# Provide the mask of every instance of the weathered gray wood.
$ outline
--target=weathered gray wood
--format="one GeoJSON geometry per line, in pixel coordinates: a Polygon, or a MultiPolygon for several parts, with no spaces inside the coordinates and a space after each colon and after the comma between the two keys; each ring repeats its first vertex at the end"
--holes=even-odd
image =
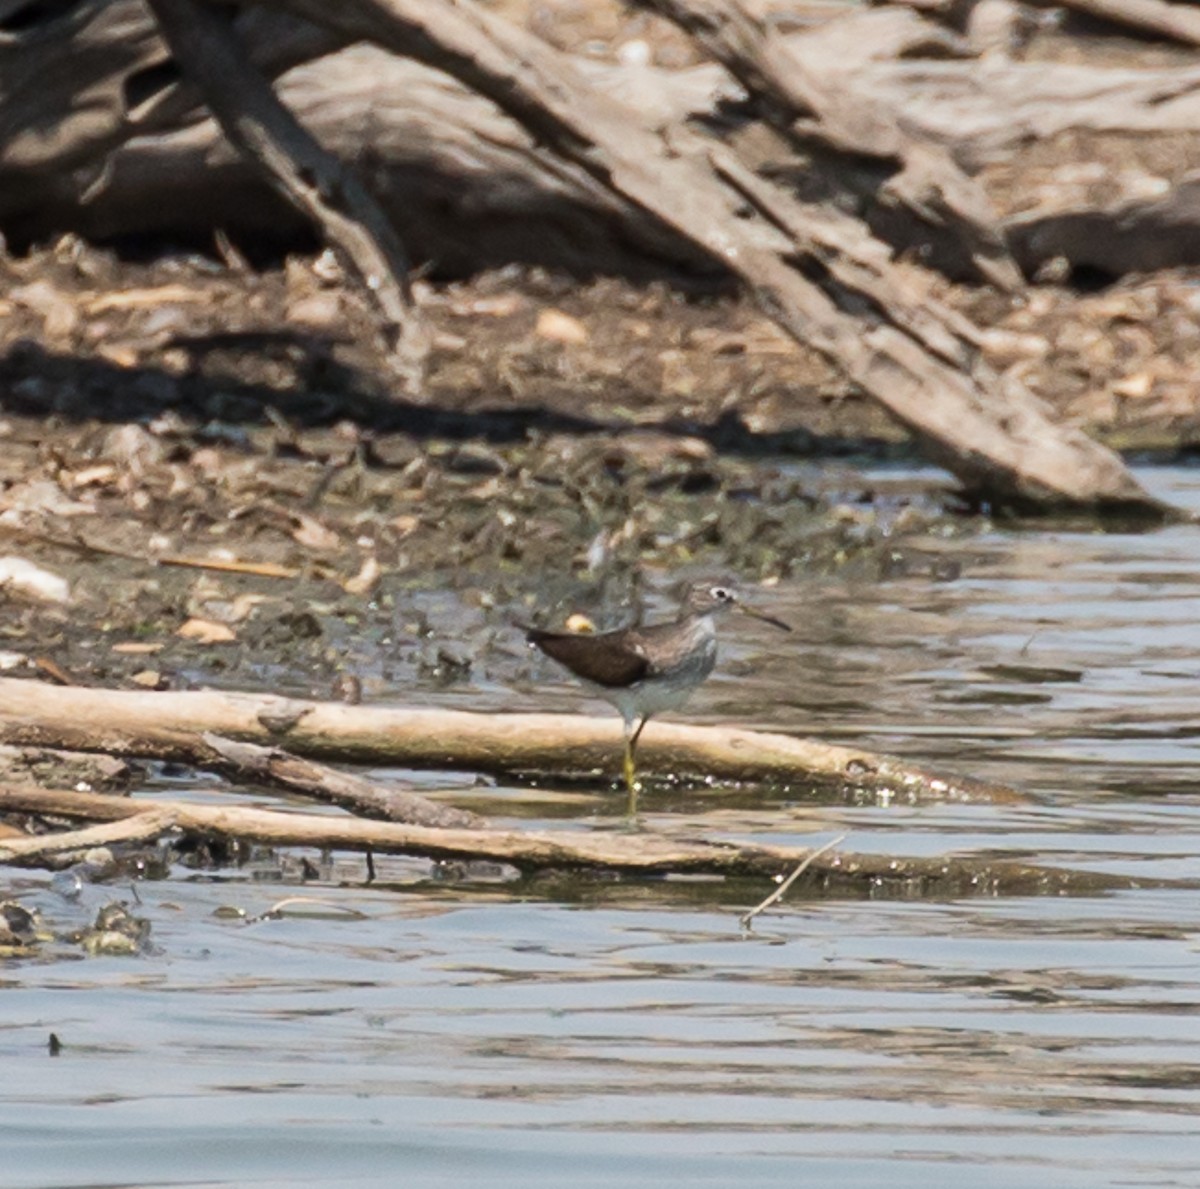
{"type": "Polygon", "coordinates": [[[679,837],[657,832],[636,833],[443,829],[338,816],[285,813],[242,805],[216,806],[174,801],[137,801],[100,794],[19,786],[0,787],[0,812],[27,812],[126,825],[97,834],[96,829],[0,841],[0,864],[44,861],[55,853],[123,840],[143,841],[176,831],[272,845],[422,855],[434,859],[503,862],[525,871],[606,869],[632,876],[680,872],[773,879],[807,861],[811,878],[824,890],[934,895],[941,896],[1044,894],[1092,894],[1146,884],[1131,877],[980,856],[901,857],[679,837]]]}
{"type": "Polygon", "coordinates": [[[316,224],[328,242],[356,274],[378,314],[387,357],[406,397],[419,399],[424,389],[424,369],[429,343],[411,296],[408,256],[396,228],[347,164],[325,150],[283,105],[241,47],[233,30],[207,7],[192,0],[149,0],[176,62],[198,90],[232,145],[261,167],[271,182],[316,224]]]}
{"type": "MultiPolygon", "coordinates": [[[[1200,44],[1200,11],[1188,0],[1177,4],[1168,0],[1022,0],[1028,5],[1052,9],[1066,9],[1155,37],[1172,39],[1187,44],[1200,44]]],[[[961,17],[964,6],[961,0],[873,0],[875,4],[904,5],[928,15],[956,21],[961,17]]],[[[966,7],[972,8],[978,0],[967,0],[966,7]]]]}
{"type": "Polygon", "coordinates": [[[977,357],[969,368],[951,365],[930,353],[891,309],[872,309],[860,315],[845,312],[837,284],[825,288],[807,279],[798,265],[805,256],[821,263],[821,249],[783,233],[778,224],[745,218],[740,196],[721,183],[708,164],[704,139],[676,127],[666,137],[643,124],[633,110],[595,93],[563,54],[471,2],[420,3],[416,0],[362,0],[332,9],[317,0],[277,0],[278,5],[349,37],[362,38],[451,73],[515,117],[557,153],[705,251],[742,281],[763,310],[792,336],[824,353],[915,433],[929,455],[946,466],[973,489],[1014,504],[1136,508],[1146,513],[1166,511],[1144,492],[1118,458],[1073,427],[1055,424],[1046,407],[1012,376],[1001,389],[999,378],[977,357]]]}
{"type": "Polygon", "coordinates": [[[1200,12],[1192,2],[1174,3],[1169,0],[1025,0],[1026,3],[1041,7],[1066,9],[1157,38],[1168,38],[1185,44],[1200,45],[1200,12]]]}
{"type": "MultiPolygon", "coordinates": [[[[548,162],[518,124],[444,73],[360,45],[305,62],[337,45],[337,36],[287,15],[250,9],[234,22],[258,64],[270,74],[300,62],[279,81],[280,96],[306,127],[344,159],[370,162],[372,182],[390,211],[412,221],[414,235],[441,267],[459,272],[518,259],[591,271],[601,263],[634,275],[702,267],[697,253],[570,166],[548,162]]],[[[98,237],[227,227],[235,234],[294,233],[300,221],[273,199],[197,109],[195,90],[171,78],[141,74],[162,67],[167,57],[141,0],[79,5],[75,19],[0,42],[0,227],[17,240],[72,230],[98,237]],[[101,169],[94,155],[130,136],[101,169]]],[[[903,113],[906,131],[945,146],[973,168],[1006,159],[1025,142],[1081,127],[1100,132],[1200,132],[1200,72],[1193,68],[1122,69],[1020,62],[988,63],[919,60],[932,26],[894,6],[842,18],[824,27],[784,39],[791,55],[822,88],[851,91],[870,106],[903,113]]],[[[581,63],[589,81],[604,93],[631,103],[660,126],[678,122],[690,113],[712,115],[724,72],[714,66],[672,71],[581,63]]],[[[843,160],[835,169],[844,184],[859,191],[855,164],[843,160]]],[[[1149,267],[1170,263],[1168,241],[1160,241],[1149,267]]],[[[784,153],[760,162],[777,173],[790,167],[784,153]]]]}
{"type": "MultiPolygon", "coordinates": [[[[37,201],[39,184],[48,196],[80,200],[103,179],[104,155],[136,134],[202,120],[197,89],[178,77],[154,17],[143,0],[82,0],[62,14],[0,38],[0,218],[20,203],[37,201]]],[[[232,31],[246,40],[253,64],[270,76],[338,48],[342,43],[333,35],[283,13],[252,10],[236,15],[232,31]]]]}
{"type": "MultiPolygon", "coordinates": [[[[126,748],[139,755],[180,755],[191,747],[191,762],[212,763],[212,748],[194,749],[196,731],[286,748],[291,755],[350,762],[435,767],[495,773],[562,772],[617,775],[621,760],[621,724],[610,715],[599,718],[560,714],[488,714],[426,708],[349,705],[246,693],[120,690],[64,686],[0,677],[0,739],[29,745],[61,743],[119,754],[126,748]]],[[[927,771],[891,756],[787,736],[729,728],[687,726],[655,721],[648,726],[638,747],[643,771],[743,780],[770,780],[802,785],[833,783],[941,799],[1008,802],[1022,799],[1015,789],[927,771]]]]}
{"type": "Polygon", "coordinates": [[[1048,259],[1061,258],[1075,267],[1083,267],[1117,277],[1133,271],[1146,271],[1200,264],[1200,173],[1193,172],[1156,197],[1130,196],[1103,206],[1092,203],[1069,201],[1024,212],[1011,219],[1006,226],[1015,251],[1031,268],[1048,259]]]}
{"type": "MultiPolygon", "coordinates": [[[[281,99],[323,144],[364,168],[378,200],[404,225],[408,239],[444,272],[460,273],[522,261],[586,273],[600,269],[636,277],[716,275],[714,265],[668,230],[647,220],[581,170],[543,154],[528,133],[488,101],[439,71],[362,44],[288,71],[277,84],[281,99]]],[[[16,238],[41,237],[67,229],[95,239],[138,233],[178,235],[222,226],[235,236],[294,235],[303,222],[230,147],[210,120],[178,130],[133,138],[112,155],[104,184],[82,205],[74,195],[35,201],[26,182],[0,188],[0,223],[16,238]]],[[[667,80],[654,96],[666,119],[682,118],[689,106],[707,103],[716,86],[714,69],[702,76],[667,80]]],[[[619,68],[592,70],[598,86],[619,91],[636,85],[619,68]]]]}
{"type": "Polygon", "coordinates": [[[904,128],[895,109],[860,95],[843,80],[813,69],[782,39],[770,34],[764,22],[747,10],[742,0],[640,0],[641,4],[664,15],[684,29],[770,110],[772,121],[794,136],[835,152],[882,162],[891,176],[882,184],[882,200],[903,206],[919,222],[956,235],[981,276],[1003,289],[1018,290],[1023,282],[999,231],[999,218],[984,190],[965,174],[942,145],[917,139],[904,128]]]}
{"type": "MultiPolygon", "coordinates": [[[[887,249],[846,219],[793,199],[786,190],[745,171],[715,143],[674,121],[651,117],[596,88],[571,59],[467,0],[454,4],[394,0],[329,6],[307,0],[279,0],[278,13],[327,26],[330,41],[368,38],[450,75],[486,99],[524,127],[523,138],[505,144],[504,151],[537,164],[537,171],[623,232],[632,228],[638,239],[626,259],[654,244],[675,245],[674,260],[704,260],[739,277],[769,315],[800,341],[813,345],[833,359],[851,379],[911,428],[930,454],[982,496],[1017,503],[1117,506],[1160,512],[1115,457],[1071,428],[1055,425],[1044,406],[1011,377],[1004,388],[979,356],[974,329],[924,295],[927,290],[889,260],[887,249]],[[747,202],[759,217],[745,218],[747,202]]],[[[136,110],[161,113],[182,99],[160,92],[136,110]]],[[[106,135],[117,138],[133,128],[130,111],[117,110],[106,135]]],[[[0,205],[13,190],[0,185],[0,205]]],[[[833,63],[853,62],[851,53],[833,63]]]]}

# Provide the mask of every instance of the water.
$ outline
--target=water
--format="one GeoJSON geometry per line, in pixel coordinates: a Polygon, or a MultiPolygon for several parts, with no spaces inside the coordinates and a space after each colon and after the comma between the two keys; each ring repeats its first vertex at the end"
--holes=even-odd
{"type": "MultiPolygon", "coordinates": [[[[750,624],[728,635],[720,671],[688,708],[696,721],[740,720],[848,741],[1019,786],[1030,800],[1013,805],[796,804],[777,793],[703,789],[647,798],[648,807],[697,826],[798,844],[847,832],[846,848],[902,854],[1000,854],[1139,877],[1142,886],[1098,898],[790,900],[743,936],[736,917],[765,890],[696,883],[431,886],[412,860],[380,864],[388,887],[361,888],[359,859],[339,858],[333,884],[304,890],[360,916],[320,911],[249,923],[217,912],[232,905],[255,915],[297,889],[237,874],[140,884],[140,913],[152,922],[156,952],[141,958],[9,962],[0,968],[0,1185],[450,1185],[480,1176],[497,1185],[788,1185],[816,1178],[841,1186],[1200,1186],[1200,897],[1198,539],[1184,525],[1141,536],[1001,531],[967,541],[904,542],[911,561],[954,557],[962,576],[939,581],[917,563],[892,581],[818,580],[772,592],[771,608],[801,626],[788,644],[750,624]],[[64,1041],[61,1056],[46,1052],[51,1030],[64,1041]]],[[[75,904],[32,871],[7,888],[61,926],[86,919],[115,889],[88,886],[75,904]]],[[[1200,510],[1200,471],[1149,471],[1141,477],[1160,495],[1200,510]]],[[[586,703],[566,685],[516,691],[520,704],[586,703]]],[[[465,689],[444,698],[458,705],[483,705],[495,692],[465,689]]],[[[571,812],[616,811],[620,798],[596,795],[571,812]]],[[[501,816],[513,790],[480,791],[501,816]]]]}

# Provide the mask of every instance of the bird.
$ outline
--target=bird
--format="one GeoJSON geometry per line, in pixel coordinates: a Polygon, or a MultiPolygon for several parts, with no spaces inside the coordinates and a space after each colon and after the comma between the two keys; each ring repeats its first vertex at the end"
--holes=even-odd
{"type": "Polygon", "coordinates": [[[788,624],[742,602],[734,586],[703,581],[689,586],[674,620],[650,626],[636,626],[600,633],[550,631],[524,626],[527,641],[571,672],[588,690],[612,704],[622,716],[624,727],[623,775],[628,793],[628,819],[636,824],[638,792],[635,757],[638,740],[651,716],[680,708],[714,669],[717,656],[716,617],[732,608],[787,632],[792,630],[788,624]]]}

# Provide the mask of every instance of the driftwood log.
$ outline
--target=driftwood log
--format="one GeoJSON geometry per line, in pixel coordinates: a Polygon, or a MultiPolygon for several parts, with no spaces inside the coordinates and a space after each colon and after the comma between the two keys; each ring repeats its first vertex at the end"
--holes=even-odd
{"type": "MultiPolygon", "coordinates": [[[[277,84],[282,101],[319,140],[364,169],[381,204],[437,267],[455,275],[519,260],[586,274],[602,270],[685,281],[713,268],[699,252],[579,175],[543,158],[531,136],[487,100],[437,70],[359,44],[304,63],[284,73],[277,84]]],[[[905,127],[926,143],[944,144],[969,173],[1010,161],[1025,143],[1074,134],[1200,138],[1200,67],[1127,68],[1002,61],[981,70],[974,60],[879,57],[879,45],[907,47],[918,33],[912,14],[884,8],[785,40],[792,57],[829,85],[851,86],[872,106],[904,112],[905,127]]],[[[77,168],[71,155],[43,160],[33,153],[28,123],[0,147],[0,227],[19,242],[69,230],[100,239],[135,235],[187,236],[222,227],[238,238],[294,237],[303,223],[224,140],[214,122],[197,118],[180,129],[157,132],[141,107],[132,133],[105,161],[103,176],[81,200],[92,173],[77,168]]],[[[1039,202],[1001,220],[997,227],[1022,268],[1030,274],[1055,257],[1117,275],[1193,263],[1200,259],[1200,220],[1185,182],[1152,199],[1133,193],[1127,201],[1039,202]],[[1079,234],[1054,235],[1048,228],[1058,218],[1080,227],[1079,234]]],[[[586,62],[578,64],[592,85],[662,123],[715,118],[729,88],[719,67],[664,71],[586,62]]],[[[803,174],[806,186],[861,195],[873,177],[852,159],[808,162],[749,129],[735,138],[749,163],[777,178],[803,174]]],[[[894,208],[879,203],[869,221],[901,247],[917,242],[894,208]]],[[[954,272],[956,256],[934,226],[927,244],[934,260],[954,272]]],[[[24,119],[49,101],[44,94],[8,101],[24,119]]],[[[170,111],[164,96],[151,112],[170,111]]]]}
{"type": "Polygon", "coordinates": [[[280,790],[336,806],[363,817],[440,828],[472,829],[483,825],[485,820],[474,813],[443,805],[400,788],[384,784],[271,747],[226,738],[214,734],[162,729],[149,722],[136,732],[90,729],[85,725],[0,717],[0,779],[39,777],[39,783],[54,783],[43,777],[72,773],[80,784],[104,789],[120,782],[127,786],[136,783],[121,758],[151,759],[189,765],[222,776],[241,785],[256,785],[280,790]],[[109,767],[101,767],[101,757],[107,759],[109,767]]]}
{"type": "MultiPolygon", "coordinates": [[[[1178,2],[1171,0],[1023,0],[1029,6],[1070,11],[1128,31],[1156,38],[1172,39],[1185,44],[1200,45],[1200,14],[1189,0],[1178,2]]],[[[969,0],[965,5],[961,0],[875,0],[876,3],[903,3],[930,15],[940,16],[957,23],[966,11],[969,15],[985,4],[995,4],[998,0],[969,0]]],[[[1010,0],[999,0],[1007,5],[1010,0]]]]}
{"type": "Polygon", "coordinates": [[[962,170],[943,144],[911,134],[895,109],[848,90],[843,76],[812,68],[803,56],[770,32],[764,21],[750,14],[740,0],[639,0],[673,21],[700,43],[766,110],[770,123],[789,137],[839,157],[872,162],[888,179],[878,190],[878,198],[885,207],[899,207],[925,227],[924,240],[937,233],[954,235],[979,274],[1002,289],[1018,289],[1022,281],[999,231],[999,218],[984,190],[962,170]]]}
{"type": "MultiPolygon", "coordinates": [[[[280,0],[270,7],[287,17],[306,19],[325,33],[324,46],[346,40],[367,40],[451,76],[487,99],[535,139],[534,155],[585,192],[598,193],[656,239],[676,239],[691,254],[736,277],[782,329],[833,359],[850,379],[909,427],[930,455],[981,495],[1015,504],[1108,507],[1162,514],[1116,457],[1070,426],[1060,425],[1013,374],[1002,379],[988,366],[970,329],[935,302],[918,270],[899,267],[864,227],[824,205],[807,202],[740,163],[727,147],[679,121],[662,124],[597,89],[570,58],[474,3],[362,0],[333,7],[302,0],[280,0]]],[[[979,268],[997,281],[1015,277],[985,203],[945,151],[881,115],[888,105],[840,97],[835,105],[808,73],[799,87],[789,71],[797,61],[735,4],[737,22],[703,38],[775,114],[775,122],[817,140],[894,162],[891,201],[959,230],[979,268]]],[[[104,170],[94,163],[135,133],[137,113],[152,124],[173,106],[170,91],[155,90],[153,70],[162,66],[143,27],[135,33],[113,26],[111,11],[94,21],[96,4],[85,2],[33,38],[10,34],[4,52],[32,58],[103,32],[133,47],[115,76],[96,67],[96,54],[84,55],[73,77],[47,76],[36,121],[41,139],[17,136],[0,157],[0,183],[22,161],[41,159],[43,173],[93,169],[91,189],[103,188],[104,170]],[[67,115],[89,94],[84,85],[99,89],[108,102],[77,137],[69,135],[67,115]],[[139,109],[129,104],[128,84],[137,78],[150,85],[139,109]]],[[[27,63],[0,108],[18,109],[38,98],[27,63]]],[[[664,6],[681,24],[714,19],[711,6],[681,1],[664,6]]],[[[173,2],[174,22],[185,16],[189,5],[173,2]]],[[[119,3],[131,21],[138,12],[119,3]]]]}
{"type": "MultiPolygon", "coordinates": [[[[617,719],[558,714],[485,714],[437,709],[361,706],[253,694],[212,691],[149,692],[59,686],[0,677],[0,742],[166,758],[170,756],[220,767],[210,739],[202,756],[196,750],[198,732],[285,749],[297,756],[345,762],[400,764],[425,768],[447,768],[505,775],[557,772],[613,779],[620,773],[621,733],[617,719]]],[[[639,742],[639,764],[646,775],[777,782],[795,787],[832,785],[873,790],[900,797],[985,801],[1023,801],[1013,789],[972,779],[933,773],[893,757],[775,734],[738,729],[679,725],[653,720],[639,742]]]]}
{"type": "MultiPolygon", "coordinates": [[[[1088,894],[1129,885],[1129,879],[984,856],[900,857],[772,845],[683,836],[664,821],[651,831],[519,831],[494,828],[478,817],[282,751],[279,746],[332,758],[465,767],[505,773],[534,767],[617,769],[620,735],[611,722],[555,715],[485,715],[309,703],[277,697],[201,692],[112,691],[0,679],[0,742],[176,760],[228,775],[234,781],[273,787],[331,802],[350,812],[315,815],[236,804],[217,806],[0,782],[0,813],[98,823],[84,828],[29,835],[0,834],[0,863],[61,866],[75,861],[90,848],[150,843],[183,835],[277,846],[351,850],[373,854],[405,854],[440,860],[500,862],[525,873],[598,870],[635,876],[689,874],[780,879],[804,864],[803,878],[823,893],[927,895],[1088,894]],[[215,724],[238,740],[196,732],[215,724]]],[[[884,789],[906,799],[927,796],[1000,801],[1021,800],[1013,789],[928,774],[883,756],[752,732],[678,727],[656,721],[645,735],[643,759],[680,771],[884,789]]]]}
{"type": "Polygon", "coordinates": [[[158,799],[142,801],[91,793],[0,785],[0,812],[21,812],[114,824],[20,839],[0,838],[0,863],[35,862],[53,855],[123,842],[147,842],[176,831],[270,845],[418,855],[441,860],[483,860],[508,864],[523,872],[597,870],[643,876],[685,873],[779,879],[802,863],[809,864],[804,876],[824,892],[947,896],[1045,894],[1093,894],[1142,884],[1131,877],[970,856],[903,858],[796,847],[756,845],[649,834],[439,829],[348,818],[285,813],[242,806],[216,807],[158,799]]]}

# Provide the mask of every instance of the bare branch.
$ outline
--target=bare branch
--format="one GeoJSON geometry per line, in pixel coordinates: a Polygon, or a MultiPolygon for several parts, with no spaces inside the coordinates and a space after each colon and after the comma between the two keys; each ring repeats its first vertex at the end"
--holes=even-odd
{"type": "Polygon", "coordinates": [[[227,23],[204,4],[188,0],[149,0],[176,62],[197,87],[231,143],[260,165],[280,191],[311,218],[360,279],[382,319],[383,336],[391,362],[409,397],[421,396],[427,343],[408,286],[409,263],[402,243],[385,214],[352,171],[335,156],[325,151],[283,106],[242,48],[227,23]]]}
{"type": "MultiPolygon", "coordinates": [[[[893,855],[813,854],[811,848],[751,845],[675,837],[659,833],[554,831],[446,830],[329,816],[305,815],[238,806],[217,807],[172,801],[134,802],[127,798],[16,786],[0,787],[0,812],[19,811],[107,821],[135,820],[140,835],[152,812],[160,813],[163,828],[264,844],[417,855],[446,860],[479,860],[506,863],[524,870],[604,869],[634,875],[686,872],[771,878],[808,860],[825,887],[888,889],[946,895],[1088,893],[1132,885],[1132,878],[969,856],[897,858],[893,855]]],[[[4,858],[9,843],[0,840],[0,863],[4,858]]]]}

